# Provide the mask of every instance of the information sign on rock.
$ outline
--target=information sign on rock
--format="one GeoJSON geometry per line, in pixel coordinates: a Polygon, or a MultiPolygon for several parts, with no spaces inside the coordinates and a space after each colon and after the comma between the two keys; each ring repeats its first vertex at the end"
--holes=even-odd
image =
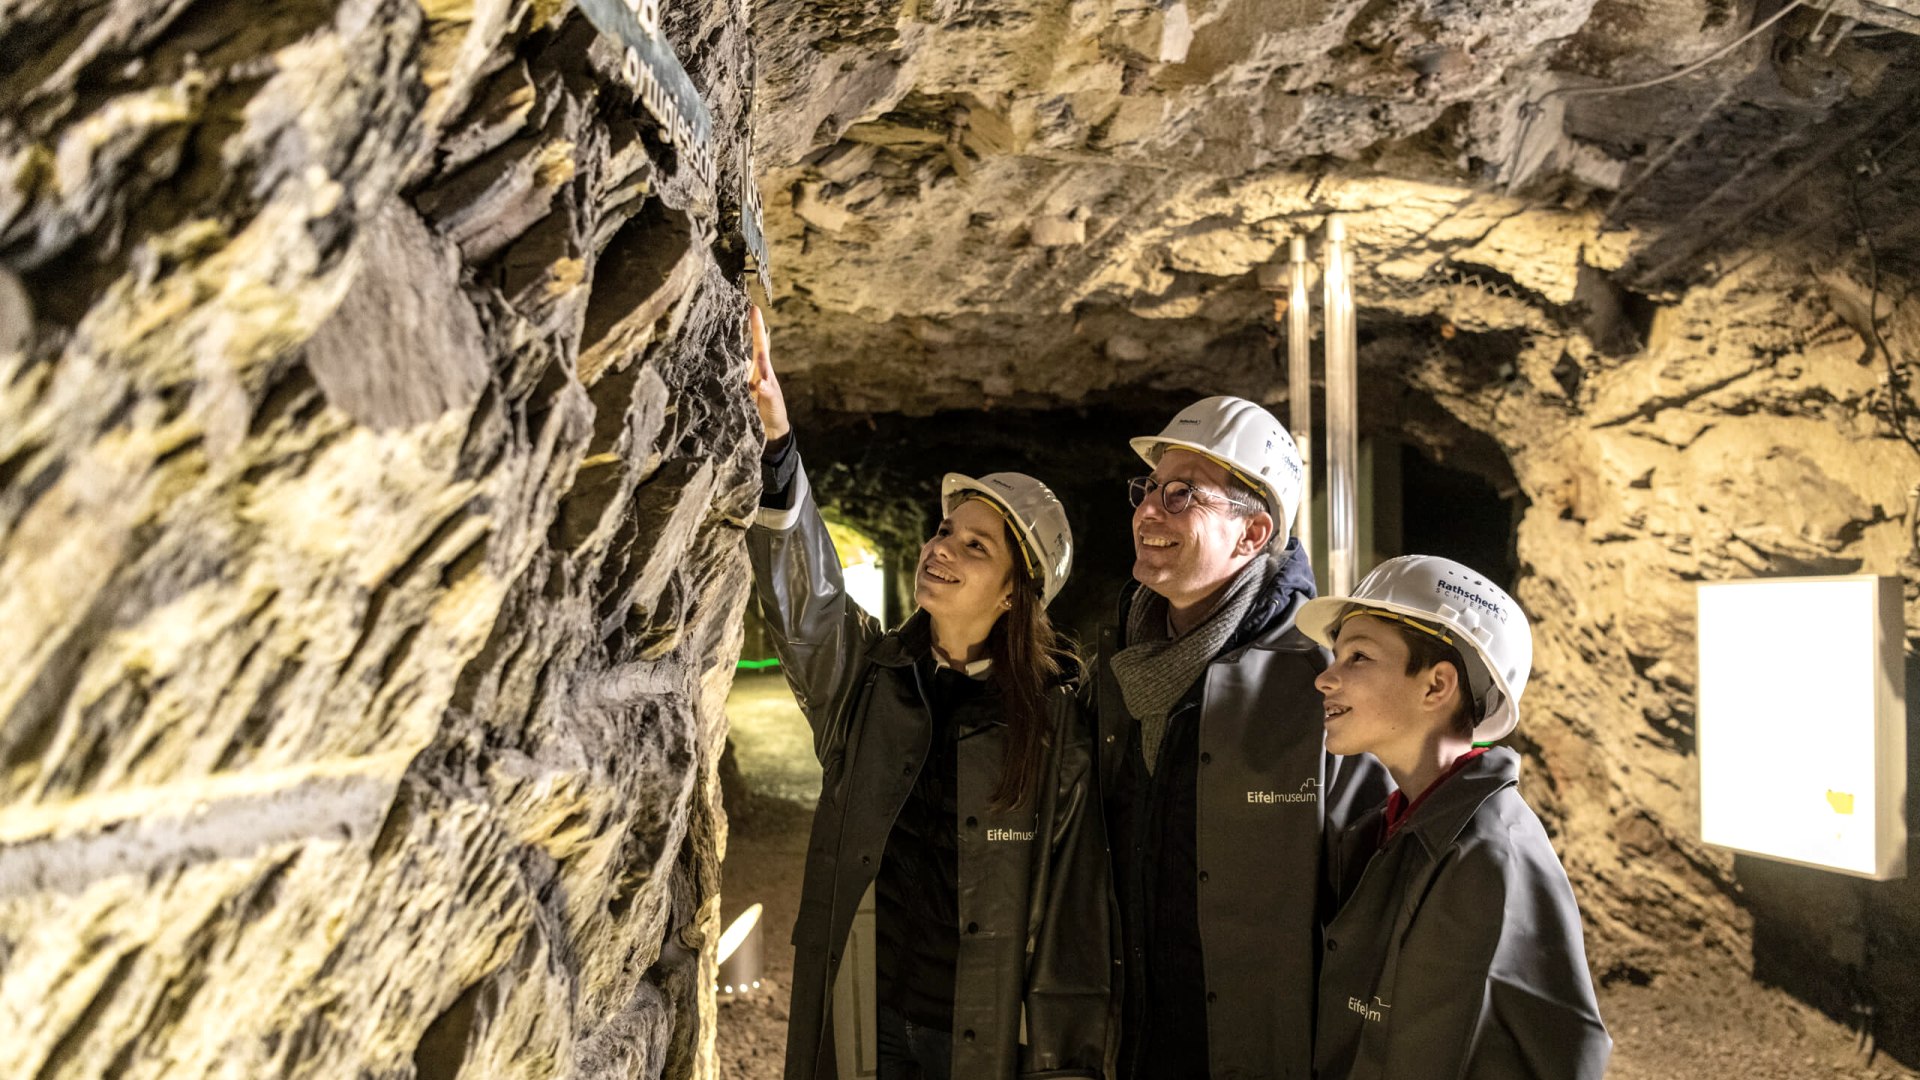
{"type": "Polygon", "coordinates": [[[740,174],[740,231],[747,255],[745,268],[752,276],[748,284],[754,302],[763,308],[770,308],[772,303],[769,255],[763,227],[763,211],[757,183],[757,169],[750,150],[745,152],[740,174]]]}
{"type": "MultiPolygon", "coordinates": [[[[578,6],[600,32],[623,46],[621,76],[695,177],[707,210],[712,212],[718,170],[713,144],[711,114],[659,28],[663,0],[577,0],[578,6]]],[[[762,225],[760,202],[749,157],[741,171],[739,230],[749,256],[747,268],[755,273],[764,292],[767,286],[768,260],[762,225]]]]}

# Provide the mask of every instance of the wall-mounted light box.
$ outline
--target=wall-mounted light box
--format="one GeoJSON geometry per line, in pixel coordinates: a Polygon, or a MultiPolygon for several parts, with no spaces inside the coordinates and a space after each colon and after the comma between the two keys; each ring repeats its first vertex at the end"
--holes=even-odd
{"type": "Polygon", "coordinates": [[[1900,578],[1858,575],[1836,577],[1771,579],[1703,584],[1698,589],[1699,694],[1697,727],[1701,782],[1702,840],[1756,855],[1882,880],[1905,876],[1907,772],[1904,637],[1900,578]]]}

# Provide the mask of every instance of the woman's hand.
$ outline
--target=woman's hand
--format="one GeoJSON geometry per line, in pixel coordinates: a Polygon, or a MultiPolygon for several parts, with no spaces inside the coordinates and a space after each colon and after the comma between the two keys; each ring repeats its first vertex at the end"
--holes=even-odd
{"type": "Polygon", "coordinates": [[[771,443],[786,436],[791,431],[783,394],[771,362],[769,334],[758,306],[750,308],[749,320],[752,360],[748,374],[749,387],[760,415],[766,440],[771,443]]]}

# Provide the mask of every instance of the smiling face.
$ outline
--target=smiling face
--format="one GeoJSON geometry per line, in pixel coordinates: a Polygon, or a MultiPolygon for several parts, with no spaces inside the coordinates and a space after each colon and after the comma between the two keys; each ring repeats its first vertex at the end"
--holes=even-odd
{"type": "Polygon", "coordinates": [[[1227,470],[1212,459],[1184,450],[1169,449],[1162,455],[1151,477],[1160,485],[1182,481],[1197,489],[1197,497],[1181,515],[1168,514],[1158,490],[1146,496],[1134,510],[1132,525],[1136,561],[1133,570],[1134,578],[1181,609],[1198,604],[1225,586],[1265,544],[1272,530],[1272,519],[1261,507],[1241,517],[1227,501],[1227,470]]]}
{"type": "Polygon", "coordinates": [[[1453,713],[1451,696],[1432,702],[1436,679],[1457,688],[1456,678],[1445,673],[1452,665],[1439,665],[1409,674],[1410,648],[1389,622],[1361,614],[1344,622],[1338,631],[1332,663],[1314,682],[1324,696],[1326,747],[1331,754],[1348,755],[1367,752],[1386,760],[1401,758],[1430,739],[1437,724],[1443,728],[1453,713]]]}
{"type": "Polygon", "coordinates": [[[1018,555],[1009,548],[1006,523],[999,513],[979,499],[968,499],[955,508],[922,547],[916,569],[915,603],[934,617],[970,621],[998,618],[1011,594],[1013,561],[1018,555]]]}

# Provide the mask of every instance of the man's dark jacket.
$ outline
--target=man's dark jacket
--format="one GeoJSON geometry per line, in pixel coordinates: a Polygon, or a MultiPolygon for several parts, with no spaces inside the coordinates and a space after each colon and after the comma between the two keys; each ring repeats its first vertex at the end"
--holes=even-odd
{"type": "MultiPolygon", "coordinates": [[[[1215,1080],[1305,1080],[1311,1072],[1318,948],[1317,926],[1331,916],[1331,898],[1323,883],[1325,832],[1383,800],[1392,787],[1384,769],[1369,757],[1342,758],[1324,752],[1323,699],[1313,684],[1330,655],[1294,627],[1295,613],[1314,593],[1311,567],[1295,541],[1289,543],[1281,569],[1170,718],[1157,769],[1149,777],[1141,755],[1137,722],[1125,708],[1109,659],[1125,643],[1115,627],[1104,633],[1096,692],[1101,788],[1113,857],[1120,937],[1114,978],[1122,997],[1123,1034],[1116,1069],[1121,1080],[1149,1080],[1142,1038],[1197,1039],[1199,1032],[1166,1031],[1163,1017],[1149,1014],[1153,958],[1185,943],[1164,940],[1165,908],[1191,898],[1202,965],[1189,1007],[1173,1010],[1184,1016],[1202,1016],[1209,1075],[1215,1080]],[[1192,790],[1194,797],[1147,814],[1155,790],[1192,790]],[[1192,755],[1177,753],[1182,738],[1198,740],[1192,755]],[[1165,842],[1167,836],[1191,836],[1191,843],[1165,842]],[[1153,923],[1163,928],[1160,941],[1147,932],[1153,923]]],[[[1120,600],[1121,628],[1138,584],[1130,584],[1120,600]]]]}

